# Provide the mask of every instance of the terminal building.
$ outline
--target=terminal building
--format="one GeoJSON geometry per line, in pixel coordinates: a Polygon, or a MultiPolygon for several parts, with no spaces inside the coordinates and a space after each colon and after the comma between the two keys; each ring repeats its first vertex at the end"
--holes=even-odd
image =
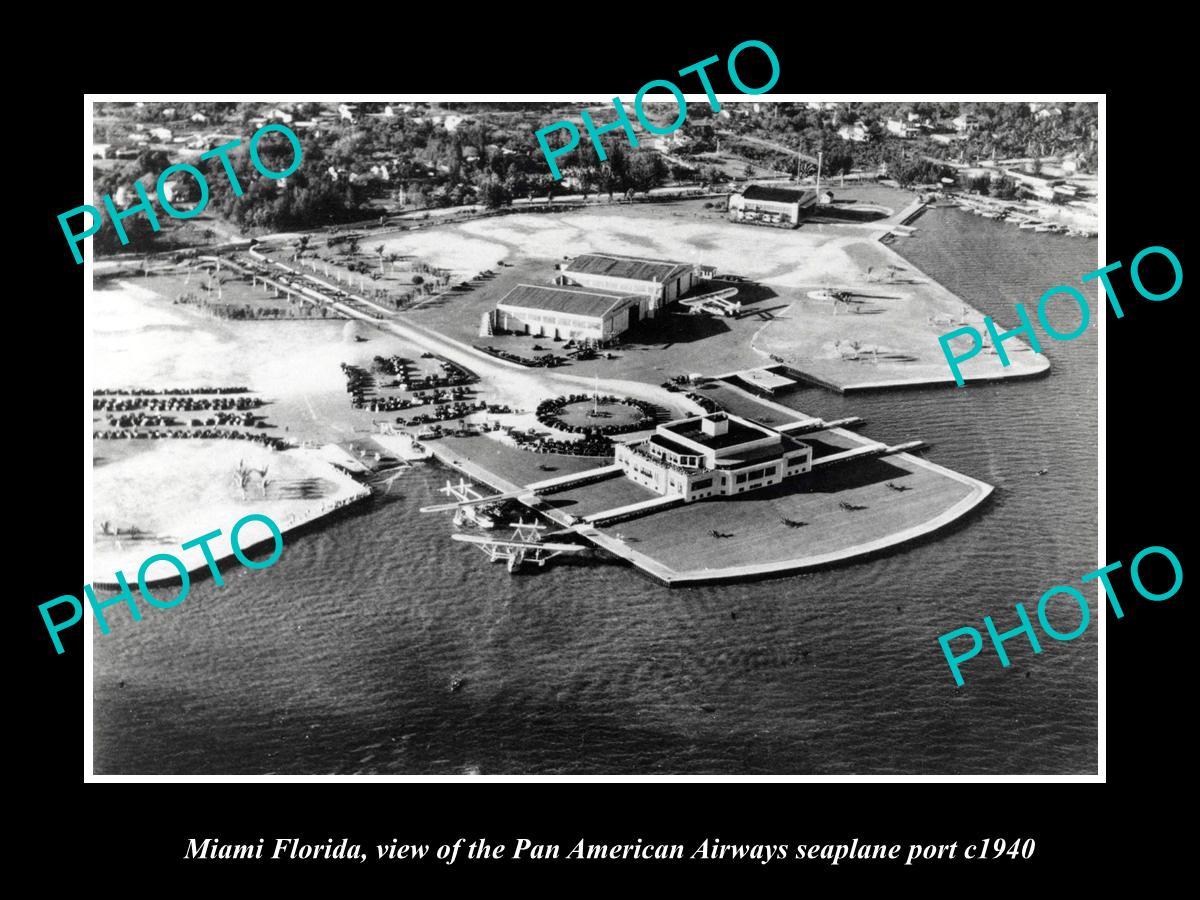
{"type": "Polygon", "coordinates": [[[728,215],[731,221],[780,227],[796,228],[804,216],[817,205],[818,196],[816,190],[807,189],[803,190],[770,186],[750,185],[742,191],[731,193],[728,203],[728,215]]]}
{"type": "Polygon", "coordinates": [[[615,445],[615,461],[630,479],[662,495],[680,495],[688,502],[715,496],[729,496],[766,487],[812,470],[812,446],[771,428],[744,418],[720,412],[670,422],[657,426],[655,433],[642,442],[615,445]]]}
{"type": "Polygon", "coordinates": [[[606,344],[637,321],[641,297],[624,293],[606,292],[571,287],[518,284],[498,302],[496,309],[487,315],[486,329],[568,340],[591,339],[606,344]]]}
{"type": "Polygon", "coordinates": [[[678,299],[691,289],[696,279],[696,268],[693,264],[607,254],[585,254],[577,257],[563,267],[563,274],[573,282],[584,287],[641,297],[637,315],[641,318],[655,318],[664,307],[678,299]]]}

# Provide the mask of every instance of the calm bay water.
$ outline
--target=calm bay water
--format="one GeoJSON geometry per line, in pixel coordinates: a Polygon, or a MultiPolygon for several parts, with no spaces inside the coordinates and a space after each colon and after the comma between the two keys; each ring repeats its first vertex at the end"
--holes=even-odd
{"type": "MultiPolygon", "coordinates": [[[[956,689],[936,636],[991,614],[1002,629],[1017,625],[1013,602],[1031,607],[1044,590],[1096,568],[1097,348],[1095,325],[1076,341],[1043,345],[1054,369],[1048,380],[843,397],[812,388],[788,398],[799,409],[828,417],[861,414],[870,437],[891,443],[920,437],[934,445],[927,458],[997,486],[983,510],[944,533],[881,558],[817,573],[748,584],[667,590],[620,564],[553,565],[542,573],[511,577],[472,548],[449,541],[449,518],[419,515],[416,508],[434,501],[446,473],[428,465],[401,476],[393,490],[334,523],[290,540],[279,563],[261,573],[232,568],[222,588],[204,580],[175,610],[146,610],[142,623],[116,622],[110,636],[95,636],[95,765],[97,773],[1026,773],[1089,773],[1097,770],[1096,590],[1089,588],[1094,624],[1070,644],[1046,640],[1038,657],[1018,639],[1007,643],[1014,666],[1004,670],[990,651],[965,665],[966,686],[956,689]]],[[[919,218],[917,235],[895,246],[917,266],[1011,328],[1015,301],[1032,306],[1043,291],[1097,267],[1095,241],[1033,233],[941,208],[919,218]]],[[[1059,628],[1073,627],[1065,603],[1059,628]]]]}

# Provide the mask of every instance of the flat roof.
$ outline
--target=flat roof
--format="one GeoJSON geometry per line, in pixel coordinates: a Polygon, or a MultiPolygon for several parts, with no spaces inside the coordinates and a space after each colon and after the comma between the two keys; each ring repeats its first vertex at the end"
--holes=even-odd
{"type": "Polygon", "coordinates": [[[720,468],[730,468],[779,459],[787,452],[807,446],[805,442],[799,441],[786,435],[781,435],[782,444],[750,449],[733,457],[725,457],[717,460],[716,465],[720,468]]]}
{"type": "Polygon", "coordinates": [[[636,302],[636,298],[625,295],[607,293],[572,287],[546,286],[519,284],[506,294],[497,305],[557,312],[593,318],[601,318],[617,309],[627,301],[636,302]]]}
{"type": "Polygon", "coordinates": [[[565,267],[564,271],[599,275],[650,282],[664,282],[674,279],[684,272],[692,268],[691,264],[660,260],[605,254],[583,254],[575,258],[565,267]]]}
{"type": "Polygon", "coordinates": [[[716,450],[772,436],[776,433],[764,427],[743,422],[731,417],[728,418],[728,429],[725,434],[711,435],[705,434],[702,430],[702,423],[707,416],[694,419],[663,424],[661,427],[678,437],[690,440],[705,447],[716,450]]]}
{"type": "Polygon", "coordinates": [[[752,200],[761,200],[785,203],[798,203],[805,204],[816,199],[817,195],[815,190],[758,185],[750,185],[740,192],[745,199],[752,200]]]}
{"type": "Polygon", "coordinates": [[[796,384],[795,380],[778,374],[765,368],[746,370],[735,373],[738,377],[755,386],[771,392],[777,389],[784,388],[796,384]]]}
{"type": "Polygon", "coordinates": [[[696,456],[697,452],[694,448],[681,444],[657,433],[650,436],[649,441],[667,450],[678,455],[696,456]]]}

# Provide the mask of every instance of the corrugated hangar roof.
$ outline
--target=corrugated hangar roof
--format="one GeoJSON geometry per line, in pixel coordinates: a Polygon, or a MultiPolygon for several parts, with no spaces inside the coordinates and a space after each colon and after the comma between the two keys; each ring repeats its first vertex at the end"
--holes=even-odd
{"type": "Polygon", "coordinates": [[[627,302],[636,302],[636,298],[625,295],[567,287],[520,284],[510,290],[497,304],[503,306],[537,309],[595,318],[600,318],[627,302]]]}
{"type": "Polygon", "coordinates": [[[675,262],[605,254],[585,254],[577,257],[568,264],[564,271],[599,275],[650,282],[656,281],[661,283],[677,277],[693,267],[688,264],[675,262]]]}

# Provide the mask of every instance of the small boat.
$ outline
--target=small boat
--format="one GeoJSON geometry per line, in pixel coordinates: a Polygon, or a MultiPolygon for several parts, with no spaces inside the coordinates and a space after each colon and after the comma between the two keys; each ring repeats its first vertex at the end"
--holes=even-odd
{"type": "Polygon", "coordinates": [[[1042,476],[1048,473],[1049,469],[1047,468],[1043,468],[1038,470],[1036,474],[1038,476],[1042,476]]]}
{"type": "Polygon", "coordinates": [[[465,686],[466,680],[464,676],[460,675],[456,675],[452,677],[450,684],[451,692],[457,692],[465,686]]]}
{"type": "Polygon", "coordinates": [[[1056,230],[1057,226],[1047,223],[1040,223],[1035,226],[1034,230],[1039,233],[1052,232],[1056,230]]]}
{"type": "Polygon", "coordinates": [[[1023,229],[1027,229],[1031,230],[1036,228],[1040,223],[1035,220],[1027,220],[1023,221],[1019,224],[1019,228],[1023,229]]]}

